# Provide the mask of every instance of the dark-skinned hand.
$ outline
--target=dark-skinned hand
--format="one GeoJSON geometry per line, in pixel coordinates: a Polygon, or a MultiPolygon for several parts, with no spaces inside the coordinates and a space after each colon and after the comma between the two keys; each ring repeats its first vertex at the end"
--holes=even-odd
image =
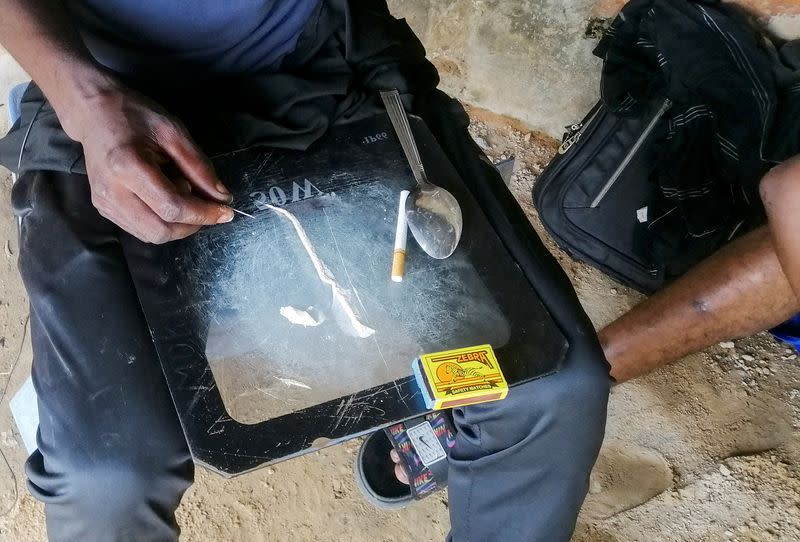
{"type": "Polygon", "coordinates": [[[163,243],[189,236],[204,226],[228,222],[233,219],[233,210],[225,204],[231,201],[231,195],[216,176],[210,163],[190,137],[184,126],[153,101],[119,83],[90,97],[77,111],[73,111],[64,127],[70,137],[82,142],[93,203],[101,215],[141,240],[150,243],[163,243]]]}

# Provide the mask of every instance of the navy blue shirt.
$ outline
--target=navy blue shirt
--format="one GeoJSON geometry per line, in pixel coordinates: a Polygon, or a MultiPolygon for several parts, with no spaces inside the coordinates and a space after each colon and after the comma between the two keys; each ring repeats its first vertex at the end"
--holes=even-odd
{"type": "Polygon", "coordinates": [[[132,76],[178,78],[200,78],[211,75],[247,74],[276,68],[284,57],[295,49],[299,35],[316,7],[318,0],[68,0],[66,4],[89,50],[100,63],[118,72],[132,76]]]}

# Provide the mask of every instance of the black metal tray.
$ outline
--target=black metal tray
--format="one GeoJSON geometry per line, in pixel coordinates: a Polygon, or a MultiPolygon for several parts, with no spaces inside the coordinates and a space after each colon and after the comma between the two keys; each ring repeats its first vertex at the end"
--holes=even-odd
{"type": "Polygon", "coordinates": [[[188,239],[161,246],[147,245],[127,237],[124,245],[136,287],[186,436],[195,460],[224,475],[233,475],[338,442],[426,411],[411,374],[410,360],[422,353],[485,343],[492,343],[511,385],[556,371],[568,346],[518,264],[513,260],[421,119],[410,119],[430,178],[456,195],[464,215],[464,234],[453,257],[437,261],[422,253],[410,236],[406,277],[402,283],[392,283],[389,275],[399,192],[415,184],[387,118],[383,115],[333,128],[326,137],[306,152],[253,148],[214,158],[215,167],[235,196],[234,205],[256,218],[237,216],[231,224],[207,228],[188,239]]]}

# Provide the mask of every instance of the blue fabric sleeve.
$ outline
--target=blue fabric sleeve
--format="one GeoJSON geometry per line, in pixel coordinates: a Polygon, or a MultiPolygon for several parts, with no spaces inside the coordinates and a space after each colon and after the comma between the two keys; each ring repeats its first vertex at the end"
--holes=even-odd
{"type": "Polygon", "coordinates": [[[775,336],[775,337],[791,345],[800,352],[800,313],[789,320],[769,331],[775,336]]]}

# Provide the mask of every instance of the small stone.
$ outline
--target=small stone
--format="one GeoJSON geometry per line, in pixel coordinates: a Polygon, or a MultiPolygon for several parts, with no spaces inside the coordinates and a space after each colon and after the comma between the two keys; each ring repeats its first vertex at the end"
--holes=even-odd
{"type": "Polygon", "coordinates": [[[719,470],[722,475],[726,477],[730,476],[731,472],[724,464],[719,465],[719,470]]]}
{"type": "Polygon", "coordinates": [[[485,139],[479,136],[474,136],[473,138],[477,145],[483,150],[488,150],[491,148],[488,144],[485,139]]]}
{"type": "Polygon", "coordinates": [[[731,349],[735,348],[735,343],[731,341],[723,341],[725,342],[720,342],[719,345],[722,348],[727,349],[731,349]]]}
{"type": "Polygon", "coordinates": [[[618,292],[617,288],[611,288],[610,292],[615,295],[619,293],[618,292]]]}
{"type": "Polygon", "coordinates": [[[4,431],[0,433],[0,443],[3,447],[12,448],[16,448],[18,445],[18,443],[12,432],[4,431]]]}
{"type": "Polygon", "coordinates": [[[526,133],[523,137],[523,138],[525,142],[529,142],[531,138],[531,133],[526,133]]]}
{"type": "Polygon", "coordinates": [[[269,467],[266,469],[266,473],[270,475],[271,475],[275,474],[275,470],[271,467],[269,467]]]}
{"type": "Polygon", "coordinates": [[[748,362],[752,362],[756,359],[752,356],[747,354],[745,354],[741,356],[741,358],[742,360],[748,362]]]}

